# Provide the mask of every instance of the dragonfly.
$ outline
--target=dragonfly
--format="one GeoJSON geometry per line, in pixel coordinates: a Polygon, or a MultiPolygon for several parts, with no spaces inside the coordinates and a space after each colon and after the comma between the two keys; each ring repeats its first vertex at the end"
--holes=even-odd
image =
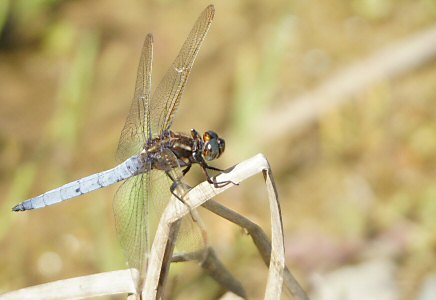
{"type": "MultiPolygon", "coordinates": [[[[154,210],[165,206],[172,194],[182,201],[189,190],[188,185],[183,182],[183,178],[193,164],[199,164],[209,183],[226,185],[230,182],[215,182],[207,170],[222,171],[209,165],[208,162],[219,158],[225,150],[225,142],[216,132],[209,130],[202,135],[194,129],[188,134],[174,132],[170,129],[197,54],[214,17],[214,8],[211,4],[200,15],[174,61],[153,93],[151,93],[151,80],[153,53],[153,38],[151,34],[147,35],[143,44],[132,103],[124,126],[121,133],[116,156],[121,163],[114,168],[79,179],[25,201],[13,207],[12,211],[24,211],[46,207],[108,186],[123,181],[114,197],[113,206],[117,234],[131,270],[135,271],[133,277],[137,289],[141,289],[147,268],[147,257],[150,251],[153,229],[151,223],[158,220],[154,210]]],[[[187,226],[195,225],[194,219],[186,217],[192,224],[187,226]]]]}

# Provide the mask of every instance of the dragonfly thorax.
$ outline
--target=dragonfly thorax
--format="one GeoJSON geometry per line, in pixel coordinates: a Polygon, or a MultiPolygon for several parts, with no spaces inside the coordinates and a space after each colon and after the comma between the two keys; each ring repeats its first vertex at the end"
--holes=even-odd
{"type": "MultiPolygon", "coordinates": [[[[191,137],[182,133],[177,133],[170,131],[168,131],[160,136],[154,138],[146,144],[142,153],[144,159],[151,159],[160,157],[162,149],[168,149],[174,154],[177,159],[178,163],[181,167],[185,167],[193,163],[197,163],[204,165],[206,161],[210,161],[219,158],[225,150],[225,141],[221,138],[215,132],[210,130],[205,132],[202,137],[195,129],[191,129],[191,137]]],[[[155,164],[153,164],[152,168],[160,169],[161,167],[155,164]]]]}

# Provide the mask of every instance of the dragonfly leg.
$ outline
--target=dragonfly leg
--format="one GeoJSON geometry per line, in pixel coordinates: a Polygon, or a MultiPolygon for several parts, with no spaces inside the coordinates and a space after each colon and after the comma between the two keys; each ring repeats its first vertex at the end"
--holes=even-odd
{"type": "MultiPolygon", "coordinates": [[[[190,188],[189,186],[181,181],[174,178],[173,177],[169,172],[166,172],[167,176],[169,177],[172,182],[170,189],[171,194],[173,195],[180,201],[185,205],[186,205],[189,210],[191,217],[194,222],[197,222],[197,218],[193,214],[191,206],[182,198],[189,192],[190,188]]],[[[190,168],[191,165],[190,165],[186,168],[190,168]]]]}
{"type": "Polygon", "coordinates": [[[186,194],[187,192],[181,197],[175,192],[178,188],[177,184],[184,184],[180,182],[173,182],[173,183],[170,188],[171,193],[188,208],[190,215],[192,220],[196,223],[198,222],[197,218],[194,216],[193,209],[183,198],[186,194]]]}
{"type": "Polygon", "coordinates": [[[183,176],[187,175],[186,174],[190,169],[192,165],[193,164],[189,164],[182,172],[183,176]]]}
{"type": "Polygon", "coordinates": [[[214,167],[208,166],[205,162],[203,166],[203,163],[201,166],[203,171],[206,176],[207,180],[209,183],[214,185],[214,187],[218,188],[223,187],[229,184],[238,185],[240,185],[239,184],[229,180],[220,182],[218,182],[213,178],[211,177],[207,171],[209,169],[222,172],[224,171],[222,170],[214,167]]]}
{"type": "Polygon", "coordinates": [[[207,165],[206,164],[205,168],[216,171],[222,172],[226,171],[225,170],[214,167],[207,165]]]}
{"type": "Polygon", "coordinates": [[[183,200],[184,194],[181,197],[176,191],[178,188],[178,184],[181,184],[178,182],[173,182],[170,188],[171,193],[180,201],[187,206],[190,207],[188,203],[183,200]]]}

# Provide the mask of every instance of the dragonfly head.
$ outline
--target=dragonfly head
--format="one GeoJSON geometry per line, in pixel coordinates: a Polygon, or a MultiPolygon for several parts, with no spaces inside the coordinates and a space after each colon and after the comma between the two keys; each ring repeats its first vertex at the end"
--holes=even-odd
{"type": "Polygon", "coordinates": [[[208,130],[210,131],[206,131],[203,135],[203,140],[204,142],[202,150],[202,154],[203,158],[207,161],[210,161],[219,158],[224,151],[225,149],[225,143],[224,139],[218,137],[218,136],[214,131],[208,130]]]}

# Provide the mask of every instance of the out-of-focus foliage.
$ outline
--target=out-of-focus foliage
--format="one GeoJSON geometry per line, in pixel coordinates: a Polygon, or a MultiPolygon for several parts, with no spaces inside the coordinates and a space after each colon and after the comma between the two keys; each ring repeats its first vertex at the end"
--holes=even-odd
{"type": "MultiPolygon", "coordinates": [[[[226,152],[215,166],[225,168],[261,151],[270,159],[281,199],[289,267],[315,299],[323,299],[321,282],[328,282],[330,291],[336,288],[333,276],[356,291],[351,279],[369,284],[376,279],[391,299],[416,299],[435,275],[436,183],[436,74],[434,61],[395,80],[380,82],[358,95],[346,105],[321,117],[316,123],[263,148],[252,131],[262,113],[318,86],[337,70],[403,38],[435,25],[436,3],[430,0],[239,1],[222,0],[217,3],[215,20],[200,52],[173,128],[182,131],[215,129],[226,138],[226,152]],[[369,270],[374,270],[383,277],[372,276],[369,270]]],[[[141,46],[146,33],[154,33],[155,49],[153,79],[154,89],[172,61],[198,15],[209,3],[201,1],[90,1],[0,0],[0,217],[0,292],[65,278],[124,268],[124,258],[115,236],[111,202],[116,186],[56,206],[20,214],[11,214],[10,209],[14,204],[67,182],[112,167],[117,141],[131,100],[141,46]]],[[[241,280],[251,297],[260,298],[265,285],[266,271],[249,238],[236,228],[210,214],[204,214],[210,230],[210,241],[228,268],[241,280]]],[[[242,183],[217,200],[243,213],[269,230],[265,188],[259,178],[242,183]]],[[[174,299],[209,299],[219,295],[219,286],[193,266],[179,264],[173,267],[171,280],[174,299]]],[[[204,179],[195,169],[187,178],[193,185],[204,179]]]]}

